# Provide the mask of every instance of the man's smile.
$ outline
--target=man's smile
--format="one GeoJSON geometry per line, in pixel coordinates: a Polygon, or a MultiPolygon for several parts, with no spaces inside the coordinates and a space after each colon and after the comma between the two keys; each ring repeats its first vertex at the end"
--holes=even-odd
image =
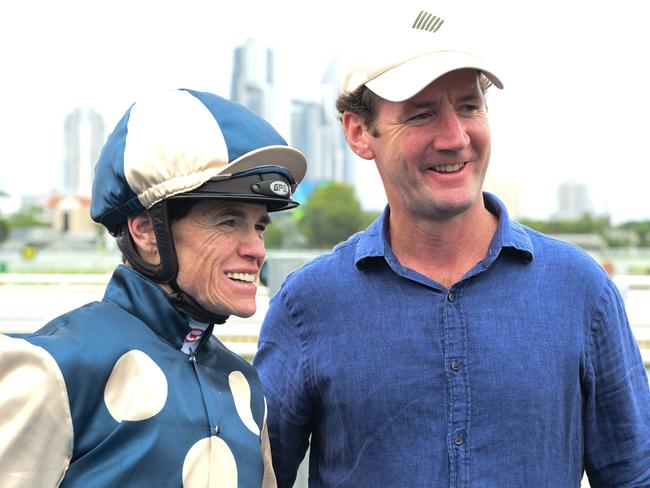
{"type": "Polygon", "coordinates": [[[464,168],[467,163],[465,162],[460,162],[460,163],[444,165],[431,167],[430,170],[439,173],[452,173],[457,172],[464,168]]]}

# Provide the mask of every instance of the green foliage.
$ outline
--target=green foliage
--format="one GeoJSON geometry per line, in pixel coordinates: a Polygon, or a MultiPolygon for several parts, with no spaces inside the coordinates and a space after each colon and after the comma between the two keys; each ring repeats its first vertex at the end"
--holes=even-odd
{"type": "Polygon", "coordinates": [[[9,227],[6,221],[6,219],[0,218],[0,242],[4,241],[8,238],[9,234],[9,227]]]}
{"type": "Polygon", "coordinates": [[[580,219],[575,221],[567,220],[555,220],[545,221],[525,219],[521,220],[521,223],[530,227],[540,232],[547,234],[577,234],[594,233],[604,235],[611,226],[608,217],[595,218],[587,214],[580,219]]]}
{"type": "Polygon", "coordinates": [[[49,225],[43,221],[43,208],[38,206],[32,206],[21,210],[13,214],[7,218],[7,223],[10,228],[16,229],[20,229],[32,227],[43,227],[49,225]]]}
{"type": "Polygon", "coordinates": [[[641,247],[650,247],[650,219],[645,221],[633,221],[624,223],[620,227],[626,230],[629,230],[635,233],[638,239],[638,245],[641,247]]]}
{"type": "Polygon", "coordinates": [[[268,227],[264,233],[265,248],[269,249],[276,249],[282,247],[282,235],[283,233],[276,220],[274,220],[272,224],[268,227]]]}
{"type": "Polygon", "coordinates": [[[303,215],[299,222],[299,228],[307,240],[307,245],[313,248],[328,248],[345,240],[354,233],[363,229],[376,218],[375,214],[364,212],[352,186],[340,183],[330,182],[316,188],[302,208],[303,215]]]}
{"type": "Polygon", "coordinates": [[[295,210],[285,212],[272,214],[272,224],[266,230],[264,234],[265,245],[267,249],[274,249],[299,248],[305,240],[303,236],[299,234],[297,227],[297,222],[295,210]]]}
{"type": "Polygon", "coordinates": [[[612,248],[621,247],[650,247],[650,221],[631,222],[627,222],[617,226],[613,226],[608,217],[602,217],[596,218],[589,215],[585,215],[580,219],[576,221],[560,220],[554,220],[546,221],[526,219],[521,220],[521,223],[541,232],[547,234],[596,234],[601,236],[605,239],[607,246],[612,248]]]}
{"type": "MultiPolygon", "coordinates": [[[[9,234],[9,226],[7,220],[0,215],[0,243],[4,241],[8,238],[9,234]]],[[[8,196],[9,194],[4,191],[0,188],[0,197],[8,196]]]]}

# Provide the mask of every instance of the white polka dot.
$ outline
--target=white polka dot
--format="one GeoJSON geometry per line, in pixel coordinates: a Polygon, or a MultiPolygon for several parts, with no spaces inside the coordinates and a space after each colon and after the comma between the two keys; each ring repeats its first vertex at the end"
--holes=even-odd
{"type": "Polygon", "coordinates": [[[237,412],[240,418],[244,424],[250,431],[259,436],[260,432],[259,428],[253,418],[250,404],[251,400],[251,393],[250,386],[243,373],[239,371],[232,371],[229,376],[229,385],[233,395],[237,412]]]}
{"type": "Polygon", "coordinates": [[[164,374],[158,365],[144,352],[137,350],[131,350],[120,357],[114,366],[105,388],[104,395],[104,401],[112,417],[119,422],[123,420],[136,421],[148,419],[160,412],[166,401],[168,389],[167,381],[164,374]]]}
{"type": "Polygon", "coordinates": [[[236,488],[238,484],[238,472],[234,455],[226,443],[220,437],[212,436],[202,439],[194,444],[185,457],[182,473],[183,488],[236,488]]]}

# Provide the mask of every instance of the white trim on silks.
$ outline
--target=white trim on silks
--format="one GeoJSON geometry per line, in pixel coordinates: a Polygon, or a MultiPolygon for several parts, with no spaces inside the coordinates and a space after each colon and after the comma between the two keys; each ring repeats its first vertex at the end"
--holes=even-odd
{"type": "Polygon", "coordinates": [[[145,208],[149,208],[158,201],[171,195],[188,191],[197,187],[206,181],[205,174],[215,175],[229,163],[228,149],[221,129],[214,117],[201,101],[188,92],[179,90],[160,94],[164,103],[155,96],[148,97],[134,104],[130,111],[127,136],[124,151],[124,171],[126,180],[145,208]],[[192,130],[186,129],[190,120],[192,130]]]}
{"type": "Polygon", "coordinates": [[[69,465],[73,449],[73,428],[67,392],[62,372],[54,359],[47,351],[24,340],[0,335],[0,432],[0,485],[4,488],[33,487],[52,487],[60,484],[69,465]]]}

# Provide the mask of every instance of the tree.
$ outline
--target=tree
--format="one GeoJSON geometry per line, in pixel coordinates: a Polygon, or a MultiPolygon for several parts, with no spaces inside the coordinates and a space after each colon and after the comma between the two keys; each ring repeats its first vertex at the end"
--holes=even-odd
{"type": "Polygon", "coordinates": [[[345,240],[352,234],[365,228],[370,222],[376,218],[376,214],[364,212],[352,186],[346,184],[330,182],[316,188],[303,207],[303,215],[299,223],[299,228],[307,239],[308,245],[315,248],[328,248],[345,240]]]}
{"type": "Polygon", "coordinates": [[[7,222],[10,228],[19,229],[34,227],[43,227],[49,225],[43,221],[44,208],[34,205],[33,205],[17,212],[8,217],[7,222]]]}
{"type": "Polygon", "coordinates": [[[0,215],[0,243],[4,241],[8,238],[9,234],[9,227],[5,219],[3,219],[0,215]]]}
{"type": "MultiPolygon", "coordinates": [[[[0,213],[0,243],[4,241],[8,238],[9,234],[9,226],[6,219],[2,217],[4,216],[0,213]]],[[[9,195],[7,193],[0,189],[0,197],[4,197],[9,195]]]]}
{"type": "Polygon", "coordinates": [[[264,234],[265,245],[267,249],[292,249],[299,248],[304,245],[305,239],[299,232],[297,228],[298,224],[295,210],[272,214],[272,224],[266,230],[264,234]]]}
{"type": "Polygon", "coordinates": [[[593,217],[589,214],[585,214],[579,220],[554,220],[546,221],[523,219],[521,223],[541,232],[548,234],[594,233],[604,235],[611,227],[608,217],[593,217]]]}
{"type": "Polygon", "coordinates": [[[637,235],[638,241],[638,245],[641,247],[650,247],[650,219],[645,221],[632,221],[622,224],[621,228],[632,231],[637,235]]]}

